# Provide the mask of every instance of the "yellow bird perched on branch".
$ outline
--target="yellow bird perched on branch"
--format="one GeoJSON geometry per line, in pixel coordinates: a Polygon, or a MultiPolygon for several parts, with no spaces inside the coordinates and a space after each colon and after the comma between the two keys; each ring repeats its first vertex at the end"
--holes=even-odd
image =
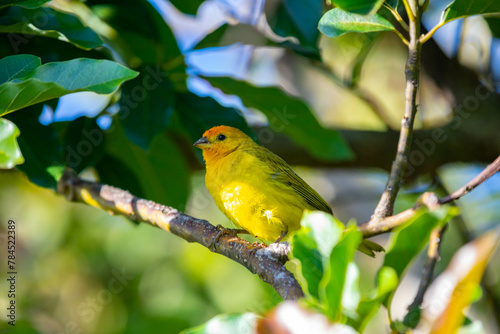
{"type": "MultiPolygon", "coordinates": [[[[206,131],[203,136],[193,145],[203,150],[203,157],[206,163],[206,172],[205,183],[217,206],[232,222],[244,230],[235,230],[238,234],[247,232],[262,240],[278,242],[300,228],[300,223],[304,210],[319,210],[333,215],[332,210],[322,197],[294,172],[285,161],[267,149],[257,144],[249,137],[238,129],[227,126],[217,126],[206,131]]],[[[374,243],[366,241],[358,249],[367,254],[373,256],[373,251],[381,251],[382,247],[374,243]]]]}

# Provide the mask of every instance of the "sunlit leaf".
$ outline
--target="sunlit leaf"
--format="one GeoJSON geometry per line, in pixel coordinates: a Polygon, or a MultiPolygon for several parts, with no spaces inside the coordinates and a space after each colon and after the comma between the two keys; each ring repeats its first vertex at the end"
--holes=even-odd
{"type": "Polygon", "coordinates": [[[221,89],[225,94],[238,96],[246,107],[254,108],[265,114],[269,121],[271,130],[275,132],[281,132],[287,135],[294,141],[309,151],[316,157],[325,160],[334,161],[352,159],[352,153],[338,131],[323,128],[307,105],[301,99],[288,95],[279,88],[275,87],[258,87],[245,82],[227,77],[203,77],[215,87],[221,89]]]}
{"type": "Polygon", "coordinates": [[[422,306],[422,319],[417,329],[419,331],[433,334],[450,333],[455,333],[462,325],[464,321],[464,309],[473,302],[480,296],[480,284],[485,268],[499,241],[499,236],[497,231],[491,231],[462,247],[456,252],[446,270],[436,278],[425,294],[422,306]]]}
{"type": "Polygon", "coordinates": [[[475,15],[483,14],[500,13],[500,1],[496,0],[476,0],[472,1],[468,0],[456,0],[447,7],[443,13],[442,21],[447,22],[458,18],[470,16],[475,15]]]}
{"type": "Polygon", "coordinates": [[[15,55],[0,59],[0,116],[25,107],[74,92],[85,91],[91,91],[101,94],[108,94],[116,90],[122,82],[135,77],[138,73],[112,61],[81,58],[66,61],[49,63],[42,65],[39,57],[28,55],[15,55]]]}
{"type": "Polygon", "coordinates": [[[379,31],[393,31],[395,28],[391,23],[379,15],[375,14],[368,16],[350,13],[342,10],[338,8],[334,8],[323,15],[319,23],[319,30],[328,37],[337,37],[346,33],[351,32],[365,33],[379,31]]]}
{"type": "Polygon", "coordinates": [[[301,224],[302,228],[295,234],[292,240],[292,247],[291,256],[300,262],[300,268],[302,275],[306,281],[307,285],[302,288],[314,298],[319,299],[319,284],[323,276],[324,268],[328,266],[331,252],[336,243],[340,240],[344,226],[340,221],[328,214],[319,211],[311,212],[306,211],[302,219],[301,224]]]}
{"type": "Polygon", "coordinates": [[[319,286],[319,291],[320,299],[325,303],[327,315],[334,320],[340,321],[342,314],[342,304],[343,294],[348,266],[352,260],[357,249],[362,240],[362,235],[355,225],[344,232],[342,238],[334,247],[331,252],[328,265],[325,268],[325,272],[319,286]]]}
{"type": "Polygon", "coordinates": [[[244,313],[242,314],[233,314],[229,315],[225,314],[219,315],[213,318],[201,326],[183,331],[179,334],[236,334],[234,333],[243,334],[251,334],[255,333],[255,328],[258,317],[255,313],[244,313]]]}
{"type": "Polygon", "coordinates": [[[17,126],[13,123],[6,119],[0,118],[0,169],[9,169],[14,167],[15,165],[22,164],[24,160],[17,142],[17,137],[19,136],[20,132],[17,126]]]}
{"type": "Polygon", "coordinates": [[[103,43],[99,36],[91,29],[83,25],[81,21],[74,15],[57,11],[51,8],[45,7],[34,9],[26,9],[19,7],[11,7],[0,19],[0,32],[7,33],[22,34],[19,36],[28,35],[35,35],[53,38],[72,43],[74,45],[84,49],[92,49],[102,45],[103,43]]]}

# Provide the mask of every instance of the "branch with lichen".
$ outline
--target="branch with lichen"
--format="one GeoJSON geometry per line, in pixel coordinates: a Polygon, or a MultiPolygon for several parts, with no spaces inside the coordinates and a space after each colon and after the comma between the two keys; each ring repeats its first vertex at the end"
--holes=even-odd
{"type": "Polygon", "coordinates": [[[58,192],[64,195],[71,201],[85,203],[107,211],[112,214],[120,214],[138,222],[144,222],[160,228],[180,237],[189,242],[195,242],[244,266],[251,272],[258,275],[263,281],[271,285],[284,300],[294,300],[304,296],[303,291],[292,273],[285,268],[284,264],[288,259],[289,246],[285,243],[275,244],[267,247],[261,244],[252,244],[236,236],[220,233],[219,229],[205,220],[198,219],[182,213],[173,208],[136,197],[124,190],[107,185],[83,180],[79,178],[71,171],[67,170],[58,183],[58,192]]]}

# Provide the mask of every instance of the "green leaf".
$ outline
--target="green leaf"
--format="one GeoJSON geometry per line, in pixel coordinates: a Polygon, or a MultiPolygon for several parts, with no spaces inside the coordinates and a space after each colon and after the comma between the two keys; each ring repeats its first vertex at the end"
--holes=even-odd
{"type": "Polygon", "coordinates": [[[74,92],[85,91],[91,91],[101,94],[109,94],[116,90],[122,82],[135,77],[138,73],[109,60],[100,60],[81,58],[66,61],[49,63],[42,65],[39,58],[31,55],[15,55],[0,59],[0,116],[25,107],[74,92]]]}
{"type": "Polygon", "coordinates": [[[361,296],[359,286],[359,280],[360,272],[358,267],[354,261],[349,263],[347,267],[345,280],[344,287],[342,293],[341,305],[342,305],[344,315],[345,314],[355,314],[359,304],[361,296]]]}
{"type": "Polygon", "coordinates": [[[101,46],[103,43],[99,36],[91,29],[82,24],[78,17],[74,15],[57,11],[51,8],[45,7],[34,9],[26,9],[19,7],[11,7],[0,19],[0,32],[21,34],[25,37],[28,35],[35,35],[53,38],[68,42],[83,49],[92,49],[101,46]]]}
{"type": "MultiPolygon", "coordinates": [[[[391,239],[389,240],[383,266],[390,267],[394,269],[398,278],[400,278],[405,270],[410,264],[413,259],[417,256],[428,243],[431,232],[435,227],[444,225],[452,218],[458,214],[458,208],[449,205],[447,208],[442,208],[436,211],[428,212],[422,209],[411,219],[405,224],[396,229],[391,235],[391,239]]],[[[393,295],[392,293],[386,300],[386,305],[389,305],[393,295]]]]}
{"type": "Polygon", "coordinates": [[[500,38],[500,17],[487,17],[489,18],[485,18],[488,24],[493,36],[496,38],[500,38]]]}
{"type": "Polygon", "coordinates": [[[106,132],[106,154],[118,161],[121,166],[100,164],[100,170],[108,169],[104,172],[108,175],[116,168],[123,170],[123,166],[134,175],[134,180],[116,180],[121,182],[110,184],[129,190],[129,184],[137,188],[137,182],[143,191],[142,197],[165,205],[169,205],[182,211],[186,203],[189,189],[189,167],[179,147],[166,135],[156,136],[152,142],[148,151],[144,150],[131,142],[125,135],[122,125],[116,116],[111,126],[106,132]]]}
{"type": "Polygon", "coordinates": [[[70,122],[66,127],[63,144],[64,150],[64,155],[63,160],[67,166],[79,173],[88,166],[92,166],[97,162],[104,152],[104,132],[97,124],[95,118],[80,117],[70,122]]]}
{"type": "Polygon", "coordinates": [[[236,334],[234,333],[243,334],[251,334],[255,333],[255,329],[258,316],[253,313],[244,313],[242,314],[233,314],[229,315],[225,314],[219,315],[213,318],[206,323],[198,327],[185,330],[179,334],[236,334]]]}
{"type": "Polygon", "coordinates": [[[447,7],[443,13],[442,22],[448,22],[454,19],[475,15],[483,14],[500,13],[500,1],[496,0],[476,0],[472,1],[468,0],[456,0],[447,7]]]}
{"type": "Polygon", "coordinates": [[[313,156],[326,161],[332,161],[347,160],[353,158],[352,153],[338,131],[323,128],[307,105],[301,100],[295,97],[290,96],[277,87],[260,87],[254,86],[246,82],[237,80],[227,77],[203,77],[207,80],[215,87],[221,89],[225,94],[238,96],[246,107],[254,108],[264,113],[269,121],[270,127],[273,132],[282,132],[287,135],[294,141],[309,151],[313,156]]]}
{"type": "Polygon", "coordinates": [[[37,107],[31,107],[23,111],[23,113],[12,113],[7,117],[19,127],[21,134],[18,140],[20,148],[25,160],[24,164],[18,166],[19,169],[23,171],[32,182],[40,186],[53,189],[56,189],[57,183],[64,169],[62,162],[62,148],[57,133],[52,125],[46,126],[39,123],[38,118],[40,114],[41,108],[37,107]]]}
{"type": "Polygon", "coordinates": [[[127,136],[134,143],[144,149],[148,149],[154,137],[166,129],[170,121],[174,108],[174,93],[172,85],[164,71],[161,71],[159,66],[155,68],[151,66],[141,67],[140,75],[135,79],[128,82],[123,85],[121,93],[120,106],[120,117],[127,136]]]}
{"type": "Polygon", "coordinates": [[[301,229],[292,237],[292,245],[291,256],[299,261],[301,273],[306,282],[306,286],[302,285],[305,292],[314,298],[319,299],[319,285],[323,276],[324,268],[328,266],[331,252],[335,245],[341,238],[344,225],[334,217],[326,213],[317,211],[313,212],[305,211],[304,215],[301,221],[301,229]]]}
{"type": "Polygon", "coordinates": [[[1,8],[9,6],[18,6],[26,8],[37,8],[41,6],[50,0],[0,0],[0,8],[1,8]]]}
{"type": "Polygon", "coordinates": [[[105,153],[97,163],[95,166],[99,176],[99,181],[103,183],[113,185],[125,189],[134,195],[142,198],[146,197],[139,182],[134,173],[134,172],[125,165],[118,159],[106,153],[105,153]]]}
{"type": "Polygon", "coordinates": [[[199,7],[204,1],[205,0],[188,0],[190,1],[182,0],[170,0],[171,3],[180,11],[186,14],[194,15],[196,14],[199,7]]]}
{"type": "Polygon", "coordinates": [[[156,64],[162,64],[172,69],[174,65],[181,67],[185,66],[183,57],[177,43],[177,41],[172,31],[162,16],[148,0],[110,0],[103,4],[93,6],[92,9],[98,16],[112,27],[117,33],[111,36],[113,44],[117,46],[122,57],[133,67],[156,64]],[[148,24],[137,24],[139,21],[148,24]],[[166,65],[166,63],[171,61],[174,63],[166,65]]]}
{"type": "Polygon", "coordinates": [[[295,26],[308,44],[315,46],[318,38],[318,32],[316,28],[320,19],[321,19],[323,13],[322,0],[310,0],[306,1],[300,0],[288,0],[283,2],[284,8],[295,26]]]}
{"type": "Polygon", "coordinates": [[[378,310],[388,294],[392,292],[398,286],[398,277],[396,271],[390,267],[381,267],[377,276],[377,287],[368,294],[362,297],[358,306],[356,317],[350,317],[348,320],[348,324],[362,333],[365,327],[378,310]]]}
{"type": "Polygon", "coordinates": [[[237,128],[252,137],[254,136],[241,112],[233,108],[224,107],[211,97],[201,97],[189,92],[176,94],[175,108],[184,128],[187,130],[191,141],[193,142],[200,138],[205,131],[215,126],[223,124],[237,128]]]}
{"type": "Polygon", "coordinates": [[[335,8],[324,14],[319,23],[319,30],[328,37],[337,37],[346,33],[351,32],[365,33],[379,31],[391,31],[395,30],[394,26],[388,21],[379,15],[375,14],[368,16],[350,13],[337,8],[335,8]]]}
{"type": "Polygon", "coordinates": [[[25,161],[22,155],[16,139],[19,136],[20,132],[17,126],[13,123],[6,119],[0,118],[0,169],[11,169],[16,165],[21,164],[25,161]]]}
{"type": "Polygon", "coordinates": [[[340,321],[342,316],[342,305],[343,293],[347,274],[348,264],[352,261],[357,248],[362,240],[362,235],[355,225],[345,231],[340,242],[337,243],[331,252],[328,264],[325,269],[325,273],[319,285],[319,293],[320,299],[325,303],[327,315],[335,321],[340,321]]]}
{"type": "Polygon", "coordinates": [[[362,15],[370,15],[376,13],[383,4],[385,0],[333,0],[333,4],[343,10],[349,12],[362,15]]]}

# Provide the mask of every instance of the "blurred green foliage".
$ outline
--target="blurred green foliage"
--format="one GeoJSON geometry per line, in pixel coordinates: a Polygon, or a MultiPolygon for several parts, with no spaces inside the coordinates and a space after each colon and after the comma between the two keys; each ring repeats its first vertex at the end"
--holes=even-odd
{"type": "MultiPolygon", "coordinates": [[[[369,56],[382,31],[394,31],[395,20],[375,13],[388,10],[380,0],[339,1],[303,0],[280,1],[266,15],[269,31],[258,30],[247,21],[234,24],[232,16],[194,44],[193,52],[222,51],[241,42],[281,52],[282,57],[273,65],[289,69],[301,80],[290,85],[260,85],[246,77],[206,74],[188,60],[190,50],[165,20],[156,2],[143,0],[92,0],[84,1],[0,0],[0,115],[0,167],[20,170],[0,171],[0,221],[16,221],[18,288],[16,333],[175,333],[194,327],[189,333],[213,333],[213,328],[221,328],[217,334],[248,331],[281,301],[274,290],[240,265],[155,228],[135,224],[92,207],[68,202],[53,191],[66,165],[85,177],[123,188],[136,195],[218,223],[228,221],[216,209],[203,184],[200,154],[190,146],[208,128],[222,124],[237,127],[258,141],[263,139],[251,130],[249,119],[262,119],[273,132],[280,133],[318,160],[345,162],[356,158],[340,132],[324,125],[333,115],[316,100],[320,91],[342,111],[334,119],[381,131],[398,120],[403,98],[399,80],[383,66],[404,58],[393,42],[382,44],[382,51],[372,60],[369,56]],[[91,116],[83,116],[85,109],[75,116],[41,125],[41,116],[56,111],[62,95],[84,91],[105,94],[106,106],[91,116]],[[362,70],[371,59],[371,77],[363,84],[381,93],[397,118],[377,113],[378,108],[363,90],[362,70]],[[194,79],[239,99],[245,112],[229,106],[215,93],[208,96],[188,83],[194,79]],[[343,36],[334,44],[322,38],[319,31],[330,37],[343,36]],[[301,87],[300,97],[289,93],[301,87]],[[351,32],[372,33],[363,37],[351,32]]],[[[306,293],[306,305],[330,319],[363,331],[379,333],[389,314],[393,329],[408,330],[390,310],[405,312],[403,307],[391,305],[399,291],[414,295],[403,287],[408,279],[417,280],[431,229],[452,221],[449,241],[443,245],[443,262],[436,267],[440,273],[469,234],[478,235],[491,228],[500,214],[492,199],[499,199],[500,189],[493,189],[486,197],[465,202],[462,222],[453,206],[442,212],[422,212],[391,235],[386,255],[373,260],[355,253],[362,236],[354,226],[327,215],[311,213],[304,218],[304,229],[295,235],[289,269],[295,272],[306,293]]],[[[337,217],[363,216],[356,209],[374,207],[375,197],[365,201],[336,185],[329,199],[338,201],[337,217]]],[[[445,11],[444,21],[468,15],[499,12],[499,6],[490,0],[477,1],[469,8],[466,1],[456,0],[445,11]]],[[[467,182],[464,170],[451,166],[439,171],[441,187],[455,188],[467,182]]],[[[352,184],[377,196],[381,193],[380,175],[370,170],[352,184]]],[[[173,6],[191,20],[205,1],[171,0],[173,6]]],[[[411,207],[422,192],[432,187],[424,177],[425,189],[401,194],[396,205],[398,211],[411,207]]],[[[325,173],[318,183],[321,192],[327,193],[330,174],[325,173]]],[[[496,17],[487,19],[493,33],[498,35],[496,17]]],[[[2,246],[7,237],[7,227],[0,225],[2,246]]],[[[0,293],[1,307],[9,302],[5,295],[0,293]]],[[[487,305],[483,297],[477,307],[483,311],[487,305]]],[[[399,1],[385,2],[397,10],[399,1]]],[[[301,170],[313,180],[317,173],[301,170]]],[[[7,291],[7,280],[2,280],[0,288],[7,291]]],[[[433,96],[429,105],[442,101],[433,96]]],[[[354,180],[355,172],[347,171],[354,180]]]]}

